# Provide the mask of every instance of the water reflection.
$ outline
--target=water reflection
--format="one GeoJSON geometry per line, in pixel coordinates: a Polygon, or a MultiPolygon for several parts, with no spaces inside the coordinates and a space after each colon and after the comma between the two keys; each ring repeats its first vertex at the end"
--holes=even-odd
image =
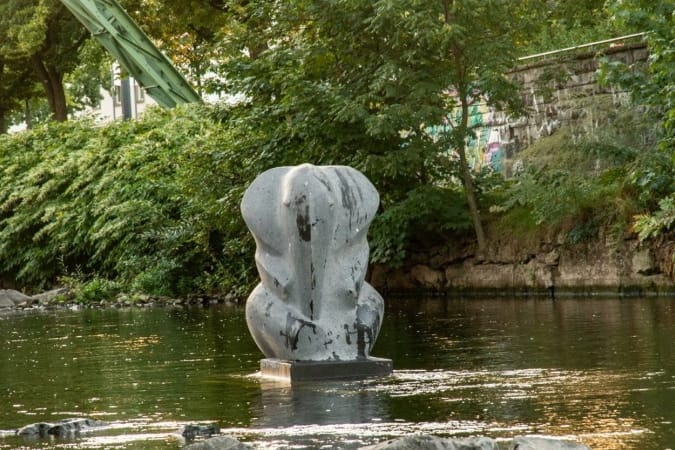
{"type": "Polygon", "coordinates": [[[250,338],[241,308],[92,310],[52,312],[0,319],[0,448],[110,448],[137,449],[182,447],[179,430],[188,423],[215,423],[225,432],[265,448],[352,448],[415,432],[452,436],[483,434],[505,440],[517,434],[543,434],[576,438],[598,450],[634,448],[665,449],[675,443],[675,353],[675,306],[671,299],[565,299],[559,300],[501,299],[424,299],[390,302],[374,354],[394,359],[395,374],[384,380],[296,385],[278,384],[255,377],[261,355],[250,338]],[[30,423],[55,421],[77,415],[107,421],[110,427],[69,441],[25,442],[5,432],[30,423]]]}
{"type": "MultiPolygon", "coordinates": [[[[375,442],[387,434],[380,428],[389,422],[386,399],[378,392],[367,387],[372,381],[322,382],[308,382],[292,385],[286,382],[262,378],[258,378],[261,396],[252,409],[254,415],[249,428],[244,434],[255,446],[270,448],[286,448],[290,446],[297,448],[354,448],[375,442]]],[[[235,434],[240,430],[225,430],[235,434]]]]}
{"type": "MultiPolygon", "coordinates": [[[[671,424],[675,416],[675,361],[672,356],[675,339],[675,309],[670,299],[567,299],[555,302],[532,299],[504,299],[496,300],[460,299],[445,301],[424,300],[407,302],[389,311],[395,335],[387,335],[375,350],[392,355],[397,367],[416,369],[420,362],[432,372],[411,373],[412,377],[430,378],[434,381],[405,383],[389,391],[393,402],[408,389],[410,398],[421,398],[413,393],[418,392],[432,405],[437,417],[480,417],[491,423],[507,425],[527,424],[531,432],[558,435],[574,435],[596,448],[662,448],[675,442],[675,433],[671,424]]],[[[417,409],[412,419],[425,421],[428,417],[417,409]]]]}
{"type": "Polygon", "coordinates": [[[286,427],[296,425],[323,425],[348,424],[387,420],[389,416],[385,403],[378,392],[367,388],[368,382],[308,382],[294,385],[262,378],[260,382],[261,395],[260,402],[254,410],[255,417],[250,424],[254,427],[286,427]]]}

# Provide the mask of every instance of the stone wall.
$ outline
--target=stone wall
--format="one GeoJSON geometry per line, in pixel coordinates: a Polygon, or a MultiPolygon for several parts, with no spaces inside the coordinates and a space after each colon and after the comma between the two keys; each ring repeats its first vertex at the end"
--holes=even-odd
{"type": "MultiPolygon", "coordinates": [[[[673,234],[651,244],[640,244],[632,233],[619,242],[612,234],[600,235],[596,240],[575,244],[568,243],[564,232],[554,236],[489,238],[491,243],[484,259],[477,259],[472,238],[464,242],[452,241],[444,246],[410,253],[406,267],[394,270],[374,265],[370,275],[371,283],[383,293],[408,293],[420,290],[448,294],[462,292],[490,291],[506,294],[541,294],[546,295],[567,293],[590,294],[675,294],[675,240],[673,234]]],[[[647,63],[648,51],[644,41],[619,43],[607,48],[594,48],[581,53],[561,52],[556,59],[546,59],[522,65],[509,75],[520,85],[527,116],[515,119],[484,105],[472,105],[470,123],[476,135],[468,145],[468,160],[477,168],[487,164],[509,176],[509,170],[518,170],[518,152],[538,140],[564,128],[566,139],[576,139],[606,127],[629,102],[629,93],[598,85],[598,72],[600,57],[605,56],[611,61],[621,61],[630,66],[647,63]]]]}
{"type": "Polygon", "coordinates": [[[371,269],[370,283],[383,294],[408,294],[421,291],[446,295],[487,292],[508,295],[552,295],[578,294],[583,295],[612,294],[631,295],[675,295],[675,273],[673,269],[673,257],[675,253],[675,242],[671,237],[660,243],[640,244],[636,239],[629,237],[619,243],[608,235],[595,240],[578,244],[566,243],[563,234],[542,239],[517,240],[511,239],[493,239],[486,260],[475,259],[473,245],[469,241],[451,244],[412,254],[409,263],[404,267],[396,270],[376,265],[371,269]]]}
{"type": "Polygon", "coordinates": [[[513,118],[484,104],[472,105],[470,122],[477,137],[469,142],[468,156],[475,169],[487,164],[500,171],[514,164],[519,151],[539,139],[550,135],[560,128],[566,128],[574,138],[591,133],[611,120],[606,111],[614,108],[619,109],[628,105],[629,93],[613,88],[603,87],[598,84],[598,70],[600,57],[604,56],[613,61],[621,61],[631,66],[648,60],[648,50],[645,43],[640,41],[628,44],[619,43],[611,47],[582,53],[562,53],[555,59],[547,59],[522,65],[509,74],[521,87],[522,99],[527,113],[525,117],[513,118]]]}

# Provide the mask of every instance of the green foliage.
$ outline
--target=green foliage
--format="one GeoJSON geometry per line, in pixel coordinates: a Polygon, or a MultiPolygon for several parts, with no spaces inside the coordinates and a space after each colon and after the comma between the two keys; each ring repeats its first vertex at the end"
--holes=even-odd
{"type": "MultiPolygon", "coordinates": [[[[84,120],[66,124],[50,123],[15,135],[0,137],[0,275],[36,289],[71,280],[76,296],[84,300],[110,295],[121,289],[171,297],[196,292],[232,292],[243,296],[257,279],[253,259],[255,245],[240,216],[239,205],[244,190],[260,172],[271,166],[297,163],[298,154],[272,152],[267,133],[238,109],[246,106],[212,108],[194,105],[169,111],[149,110],[140,121],[118,122],[99,128],[84,120]]],[[[451,184],[445,188],[423,185],[411,190],[398,203],[393,195],[383,195],[384,214],[373,225],[372,245],[374,261],[400,264],[410,242],[439,240],[449,232],[465,230],[471,226],[463,194],[451,184]]],[[[387,164],[385,157],[367,160],[365,164],[387,164]]],[[[391,179],[404,178],[392,171],[391,179]]],[[[401,150],[404,165],[409,161],[401,150]]]]}
{"type": "Polygon", "coordinates": [[[101,92],[102,87],[110,90],[112,60],[105,53],[103,47],[93,40],[87,40],[78,51],[78,60],[83,61],[70,71],[65,77],[65,85],[67,90],[68,98],[69,112],[81,111],[88,107],[96,108],[102,99],[101,92]]]}
{"type": "Polygon", "coordinates": [[[613,225],[618,237],[622,236],[628,222],[638,207],[636,200],[631,196],[630,189],[627,185],[625,169],[619,167],[607,170],[597,176],[560,169],[554,170],[529,170],[519,176],[508,191],[508,199],[503,205],[508,209],[514,208],[518,211],[523,207],[529,209],[532,218],[538,226],[566,229],[568,233],[568,241],[575,243],[597,237],[597,232],[603,227],[613,225]]]}
{"type": "MultiPolygon", "coordinates": [[[[541,140],[523,152],[522,156],[528,165],[525,170],[512,179],[502,195],[499,209],[505,211],[506,216],[516,215],[522,220],[523,211],[528,211],[530,219],[539,227],[566,229],[568,242],[575,243],[595,238],[601,228],[611,227],[618,237],[622,237],[635,213],[646,206],[651,198],[637,181],[630,176],[641,163],[642,158],[651,158],[654,165],[658,165],[655,152],[644,148],[636,148],[629,145],[634,137],[611,131],[622,127],[623,121],[607,127],[607,136],[603,133],[575,141],[567,134],[560,132],[541,140]]],[[[664,187],[663,183],[672,183],[672,179],[643,177],[644,187],[664,187]]]]}
{"type": "MultiPolygon", "coordinates": [[[[444,186],[457,172],[457,165],[465,165],[461,179],[465,186],[464,194],[473,200],[475,195],[465,157],[455,157],[463,152],[469,135],[467,102],[484,102],[516,111],[520,99],[516,88],[504,74],[515,64],[517,41],[528,32],[532,15],[513,13],[526,11],[530,1],[511,2],[478,0],[429,2],[350,0],[340,2],[295,0],[283,2],[252,1],[247,4],[258,16],[240,22],[237,34],[226,39],[228,59],[221,69],[229,91],[243,93],[248,101],[229,111],[229,119],[246,128],[257,125],[258,151],[266,155],[265,163],[296,164],[300,162],[349,165],[363,171],[382,194],[384,211],[406,200],[420,186],[433,185],[444,186]],[[429,133],[430,126],[446,125],[443,133],[429,133]],[[460,118],[450,123],[450,119],[458,110],[460,118]]],[[[470,201],[476,224],[481,222],[474,202],[470,201]]]]}
{"type": "Polygon", "coordinates": [[[237,8],[232,2],[192,0],[120,0],[120,4],[145,33],[149,35],[161,51],[168,56],[182,74],[191,80],[193,86],[200,95],[218,90],[215,84],[210,82],[209,77],[220,63],[222,59],[222,42],[217,37],[217,33],[226,28],[237,8]]]}
{"type": "Polygon", "coordinates": [[[238,204],[243,188],[251,178],[240,178],[236,167],[243,162],[230,149],[228,132],[209,119],[204,107],[195,106],[169,111],[152,110],[141,121],[115,123],[103,128],[94,128],[90,122],[73,122],[66,125],[49,124],[0,140],[0,276],[16,278],[18,282],[38,288],[49,285],[59,277],[75,271],[91,276],[118,281],[127,287],[158,295],[174,295],[203,290],[250,287],[252,276],[250,242],[238,212],[238,204]]]}
{"type": "Polygon", "coordinates": [[[670,155],[662,151],[653,150],[639,154],[633,163],[628,166],[629,170],[629,179],[635,189],[644,208],[652,210],[657,207],[658,202],[663,198],[675,192],[675,165],[670,155]]]}
{"type": "Polygon", "coordinates": [[[671,230],[675,224],[675,195],[671,195],[662,199],[659,203],[659,209],[652,214],[643,214],[636,217],[634,228],[637,232],[640,240],[644,240],[655,237],[664,232],[671,230]]]}
{"type": "MultiPolygon", "coordinates": [[[[382,213],[373,224],[371,243],[373,261],[400,265],[411,245],[433,241],[472,227],[464,194],[458,187],[458,157],[470,131],[461,117],[450,124],[450,112],[483,96],[499,107],[518,109],[514,87],[503,75],[533,37],[528,35],[542,16],[571,36],[589,25],[603,24],[606,13],[596,0],[577,2],[505,1],[425,2],[352,0],[267,2],[255,0],[184,8],[184,2],[149,2],[147,23],[158,36],[175,36],[182,27],[190,28],[171,50],[197,78],[218,58],[223,82],[212,81],[212,90],[242,93],[244,100],[234,105],[195,106],[148,113],[143,120],[96,128],[88,122],[44,126],[10,138],[0,138],[0,275],[39,288],[78,270],[88,291],[103,294],[106,279],[132,290],[162,295],[178,295],[196,291],[248,291],[254,281],[253,242],[239,215],[239,202],[244,189],[259,173],[271,167],[304,163],[350,165],[366,173],[381,194],[382,213]],[[175,21],[155,22],[152,16],[166,10],[175,21]],[[428,130],[439,123],[449,131],[433,136],[428,130]],[[555,11],[543,11],[543,5],[555,6],[555,11]]],[[[657,201],[673,192],[672,154],[647,152],[652,135],[642,130],[617,127],[612,136],[598,134],[581,143],[557,134],[561,151],[550,152],[506,187],[488,174],[472,174],[479,203],[500,202],[507,215],[538,225],[570,223],[570,241],[586,240],[607,222],[623,223],[635,212],[656,207],[657,201]]],[[[65,25],[64,34],[76,36],[71,22],[53,12],[53,0],[33,0],[15,16],[3,16],[13,41],[25,34],[22,62],[54,19],[65,25]]],[[[651,74],[648,117],[662,123],[667,97],[669,54],[662,38],[662,47],[653,46],[658,75],[651,74]]],[[[65,62],[57,45],[48,56],[76,81],[96,72],[96,65],[75,68],[76,58],[65,62]]],[[[94,99],[92,87],[79,82],[78,97],[94,99]]],[[[80,53],[95,62],[102,55],[86,45],[80,53]]],[[[10,80],[21,78],[14,59],[10,80]]],[[[673,138],[665,126],[662,148],[673,138]]],[[[134,12],[138,2],[129,0],[125,4],[134,12]]]]}
{"type": "MultiPolygon", "coordinates": [[[[665,139],[672,144],[673,133],[675,126],[675,92],[672,87],[675,76],[675,53],[672,48],[675,37],[675,4],[670,0],[623,0],[611,4],[610,11],[614,14],[614,19],[625,27],[635,31],[647,32],[647,40],[650,53],[648,65],[641,67],[628,67],[617,64],[609,70],[605,69],[605,74],[613,81],[620,81],[622,85],[631,89],[635,98],[638,103],[651,105],[660,109],[666,134],[665,139]]],[[[672,151],[673,145],[667,147],[672,151]]]]}
{"type": "Polygon", "coordinates": [[[644,203],[647,211],[636,217],[635,227],[641,238],[654,237],[670,227],[672,196],[675,191],[675,90],[672,83],[675,78],[675,53],[673,46],[675,39],[675,4],[669,0],[650,1],[640,0],[625,0],[611,4],[610,9],[616,21],[631,30],[647,32],[647,40],[650,53],[648,63],[644,65],[628,65],[619,62],[611,63],[605,62],[601,68],[601,80],[607,83],[614,83],[631,90],[634,102],[645,106],[662,130],[659,146],[659,153],[652,152],[646,157],[641,157],[632,168],[630,177],[644,203]]]}
{"type": "Polygon", "coordinates": [[[577,46],[578,45],[611,38],[618,36],[623,32],[611,18],[610,14],[605,7],[605,0],[558,0],[554,2],[548,2],[544,5],[538,5],[539,8],[536,13],[530,11],[530,14],[537,14],[538,22],[538,32],[531,41],[524,42],[520,50],[523,56],[538,53],[577,46]]]}
{"type": "Polygon", "coordinates": [[[103,57],[100,48],[91,46],[89,33],[59,0],[10,0],[0,3],[0,27],[3,31],[3,38],[0,44],[0,81],[3,86],[10,85],[11,89],[0,89],[0,116],[15,114],[28,115],[25,119],[30,125],[44,118],[42,110],[46,105],[51,113],[48,117],[63,121],[67,119],[67,114],[86,105],[96,103],[101,80],[99,68],[103,57]],[[28,112],[26,105],[32,105],[28,112]],[[2,72],[6,72],[8,76],[4,77],[2,72]]]}
{"type": "Polygon", "coordinates": [[[558,224],[569,218],[579,217],[590,214],[587,212],[600,205],[597,202],[602,200],[606,196],[615,192],[613,181],[620,177],[614,177],[607,183],[599,183],[584,174],[578,174],[565,170],[529,170],[519,176],[517,182],[512,185],[505,205],[508,209],[517,205],[531,207],[533,217],[537,224],[558,224]]]}
{"type": "Polygon", "coordinates": [[[376,218],[371,229],[371,236],[370,243],[372,247],[371,261],[386,264],[392,267],[399,267],[403,262],[411,242],[423,242],[427,245],[435,241],[440,243],[447,238],[449,232],[466,231],[471,229],[472,223],[462,192],[455,189],[449,189],[427,186],[422,186],[410,192],[404,200],[389,208],[376,218]]]}
{"type": "Polygon", "coordinates": [[[105,300],[112,300],[121,292],[122,288],[121,283],[114,281],[102,278],[96,276],[91,279],[84,279],[81,274],[76,276],[64,276],[59,278],[59,283],[69,290],[69,295],[62,298],[65,302],[68,298],[77,303],[85,303],[99,302],[105,300]]]}

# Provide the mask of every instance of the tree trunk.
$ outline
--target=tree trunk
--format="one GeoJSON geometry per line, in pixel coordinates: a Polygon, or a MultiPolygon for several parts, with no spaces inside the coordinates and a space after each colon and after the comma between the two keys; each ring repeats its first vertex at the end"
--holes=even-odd
{"type": "Polygon", "coordinates": [[[62,76],[57,69],[52,66],[47,66],[36,56],[32,57],[33,64],[44,87],[48,102],[53,115],[54,120],[59,121],[63,121],[67,120],[67,106],[65,96],[65,92],[62,80],[62,76]]]}
{"type": "Polygon", "coordinates": [[[52,85],[52,90],[54,94],[54,107],[53,111],[55,121],[67,121],[67,106],[65,94],[65,90],[63,84],[63,78],[59,71],[54,66],[48,66],[47,69],[49,76],[50,82],[52,85]]]}
{"type": "Polygon", "coordinates": [[[65,95],[65,91],[62,83],[58,82],[55,86],[55,104],[54,117],[56,121],[66,121],[68,117],[67,116],[67,105],[65,95]]]}
{"type": "Polygon", "coordinates": [[[27,129],[31,129],[33,124],[32,121],[30,103],[30,99],[26,98],[25,100],[25,104],[24,115],[26,126],[27,129]]]}
{"type": "MultiPolygon", "coordinates": [[[[4,106],[0,104],[0,134],[6,134],[8,129],[6,116],[8,111],[6,111],[4,106]]],[[[4,72],[4,62],[0,59],[0,83],[5,83],[5,80],[1,79],[4,72]]]]}
{"type": "Polygon", "coordinates": [[[477,240],[478,248],[477,257],[484,258],[487,245],[485,235],[482,224],[476,198],[476,194],[470,167],[468,165],[466,154],[466,139],[468,135],[468,102],[466,96],[460,93],[461,99],[461,117],[460,132],[456,140],[456,148],[459,155],[460,163],[460,168],[462,175],[462,179],[473,224],[477,240]]]}

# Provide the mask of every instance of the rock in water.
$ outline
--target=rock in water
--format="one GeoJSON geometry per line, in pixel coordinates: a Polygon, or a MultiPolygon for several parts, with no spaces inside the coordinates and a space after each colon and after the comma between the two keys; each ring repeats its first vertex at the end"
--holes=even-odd
{"type": "Polygon", "coordinates": [[[50,428],[54,426],[54,424],[41,422],[40,423],[36,423],[25,426],[17,430],[16,433],[18,435],[28,437],[44,437],[48,436],[48,432],[50,428]]]}
{"type": "Polygon", "coordinates": [[[199,424],[189,424],[184,427],[182,432],[182,436],[188,441],[194,440],[197,437],[210,437],[220,432],[220,430],[217,426],[209,424],[205,425],[199,424]]]}
{"type": "Polygon", "coordinates": [[[591,450],[590,447],[580,443],[567,440],[562,440],[548,437],[538,436],[517,436],[514,440],[510,449],[513,450],[591,450]]]}
{"type": "Polygon", "coordinates": [[[32,303],[32,298],[18,291],[10,289],[2,289],[0,292],[0,308],[11,308],[19,306],[23,306],[32,303]]]}
{"type": "Polygon", "coordinates": [[[41,422],[28,425],[17,430],[15,434],[27,437],[38,437],[42,438],[50,436],[63,437],[68,437],[76,435],[91,428],[96,427],[104,426],[106,423],[91,419],[81,418],[71,418],[58,421],[54,423],[49,423],[41,422]]]}
{"type": "Polygon", "coordinates": [[[416,435],[414,436],[408,436],[400,439],[388,441],[367,447],[362,447],[362,450],[500,450],[495,440],[485,437],[474,437],[455,439],[443,438],[427,435],[416,435]]]}
{"type": "Polygon", "coordinates": [[[226,436],[219,436],[217,437],[211,438],[201,442],[191,444],[184,448],[186,450],[251,450],[254,448],[241,442],[232,437],[226,436]]]}

